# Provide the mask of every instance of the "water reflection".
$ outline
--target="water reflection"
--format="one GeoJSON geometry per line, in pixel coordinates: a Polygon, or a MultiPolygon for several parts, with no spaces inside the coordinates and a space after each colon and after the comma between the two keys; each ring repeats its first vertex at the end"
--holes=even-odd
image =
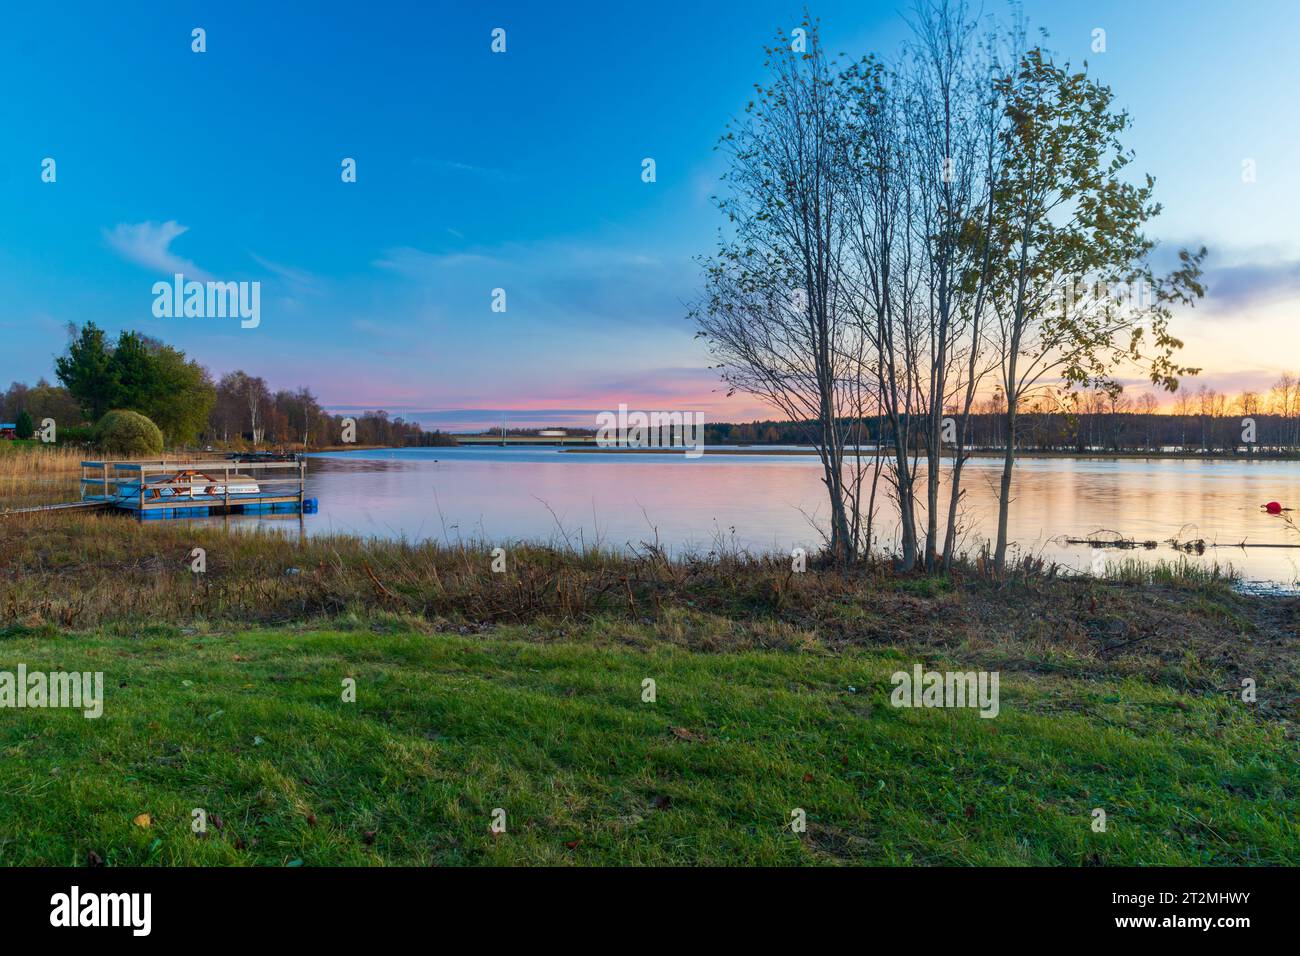
{"type": "MultiPolygon", "coordinates": [[[[675,554],[732,546],[763,552],[818,547],[826,511],[817,458],[797,455],[709,456],[692,461],[676,455],[573,453],[551,448],[470,447],[349,452],[312,457],[306,494],[319,498],[320,512],[305,518],[307,534],[338,533],[448,541],[526,539],[625,548],[656,539],[675,554]]],[[[1177,558],[1166,539],[1201,539],[1220,546],[1190,560],[1231,564],[1248,579],[1291,584],[1300,576],[1300,549],[1222,547],[1239,544],[1295,544],[1279,519],[1259,512],[1266,501],[1300,502],[1300,465],[1284,462],[1168,460],[1026,459],[1019,463],[1010,531],[1019,548],[1081,570],[1092,566],[1092,548],[1064,542],[1105,529],[1129,538],[1162,542],[1156,551],[1105,552],[1107,560],[1177,558]]],[[[964,548],[972,551],[995,533],[998,460],[973,458],[966,466],[966,492],[960,512],[964,548]]],[[[887,547],[896,541],[896,520],[882,480],[878,538],[887,547]]]]}

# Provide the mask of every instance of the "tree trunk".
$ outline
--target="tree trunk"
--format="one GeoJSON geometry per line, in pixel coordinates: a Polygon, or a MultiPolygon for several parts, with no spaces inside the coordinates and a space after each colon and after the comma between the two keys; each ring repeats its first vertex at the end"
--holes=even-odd
{"type": "Polygon", "coordinates": [[[900,532],[902,548],[900,571],[909,572],[915,569],[918,556],[917,532],[914,509],[914,496],[907,449],[900,442],[896,447],[897,483],[896,488],[900,512],[900,532]]]}
{"type": "Polygon", "coordinates": [[[941,465],[940,450],[938,443],[942,428],[942,417],[935,419],[939,425],[939,429],[929,426],[931,448],[927,452],[927,505],[925,551],[925,567],[928,573],[936,570],[937,556],[938,518],[937,511],[941,465]]]}
{"type": "Polygon", "coordinates": [[[961,479],[965,453],[964,435],[965,431],[965,423],[963,423],[954,452],[954,460],[952,470],[949,510],[946,527],[942,566],[945,571],[950,571],[955,560],[956,534],[956,523],[961,494],[961,479]]]}
{"type": "Polygon", "coordinates": [[[1016,445],[1017,416],[1014,402],[1008,400],[1008,410],[1006,419],[1007,429],[1003,469],[1000,482],[999,499],[998,532],[994,560],[996,569],[1000,574],[1005,568],[1005,562],[1008,545],[1008,522],[1012,480],[1015,461],[1016,445]]]}

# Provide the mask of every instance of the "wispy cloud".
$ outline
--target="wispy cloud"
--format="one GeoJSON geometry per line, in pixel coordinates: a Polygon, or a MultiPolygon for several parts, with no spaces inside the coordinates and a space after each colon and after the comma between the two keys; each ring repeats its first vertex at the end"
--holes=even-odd
{"type": "Polygon", "coordinates": [[[1300,260],[1274,260],[1255,262],[1244,262],[1206,270],[1205,280],[1207,306],[1217,311],[1225,309],[1240,309],[1300,297],[1300,260]]]}
{"type": "Polygon", "coordinates": [[[110,247],[126,260],[153,270],[172,274],[183,273],[188,277],[204,282],[210,278],[209,274],[194,263],[172,252],[170,246],[176,238],[188,231],[188,227],[171,220],[163,223],[150,221],[139,223],[120,223],[111,230],[103,230],[104,237],[110,247]]]}
{"type": "Polygon", "coordinates": [[[1194,314],[1211,313],[1219,317],[1240,317],[1253,309],[1300,298],[1300,262],[1295,245],[1271,243],[1247,244],[1214,242],[1203,235],[1190,239],[1162,240],[1153,261],[1158,270],[1171,269],[1177,266],[1174,254],[1179,248],[1195,249],[1206,245],[1210,251],[1202,279],[1207,295],[1194,314]]]}
{"type": "Polygon", "coordinates": [[[299,294],[316,295],[322,294],[324,290],[324,283],[321,278],[309,272],[282,264],[262,257],[250,251],[249,256],[262,267],[282,279],[292,291],[299,294]]]}
{"type": "Polygon", "coordinates": [[[521,177],[514,173],[494,168],[461,162],[433,158],[417,157],[411,161],[416,165],[433,168],[455,173],[462,173],[504,183],[520,182],[521,177]]]}
{"type": "Polygon", "coordinates": [[[386,251],[372,263],[377,267],[395,272],[412,278],[431,279],[438,273],[446,270],[471,266],[484,266],[499,265],[501,260],[492,256],[475,253],[432,253],[409,247],[397,247],[386,251]]]}

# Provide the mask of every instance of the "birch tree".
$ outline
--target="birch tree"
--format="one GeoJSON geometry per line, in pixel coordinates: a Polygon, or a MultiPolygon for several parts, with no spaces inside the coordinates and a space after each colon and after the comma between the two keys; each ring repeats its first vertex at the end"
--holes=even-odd
{"type": "Polygon", "coordinates": [[[989,50],[992,41],[983,35],[981,25],[962,0],[916,0],[908,76],[907,138],[916,179],[916,202],[910,224],[922,276],[925,353],[922,357],[926,403],[922,432],[926,455],[926,516],[924,565],[931,572],[954,561],[965,443],[974,399],[987,372],[984,323],[991,266],[990,234],[994,209],[994,176],[999,118],[989,50]],[[944,468],[945,418],[950,410],[953,419],[947,519],[943,532],[939,527],[940,493],[944,468]]]}
{"type": "Polygon", "coordinates": [[[899,513],[900,570],[913,570],[919,554],[915,492],[917,477],[914,431],[923,409],[923,391],[920,379],[919,277],[908,225],[915,203],[915,178],[904,134],[905,108],[896,78],[878,59],[868,57],[846,69],[839,79],[844,92],[846,137],[841,161],[847,171],[848,241],[854,260],[851,291],[860,338],[869,343],[871,359],[869,373],[873,377],[883,420],[888,424],[890,440],[889,484],[899,513]]]}
{"type": "Polygon", "coordinates": [[[1006,400],[1003,468],[999,488],[999,510],[995,566],[1004,569],[1008,544],[1008,519],[1017,446],[1018,413],[1027,396],[1047,384],[1063,383],[1067,388],[1116,388],[1112,370],[1124,365],[1142,367],[1155,387],[1176,391],[1179,376],[1197,371],[1178,366],[1174,359],[1182,343],[1168,331],[1172,307],[1192,304],[1205,293],[1199,281],[1205,250],[1178,252],[1179,267],[1158,279],[1149,261],[1155,245],[1143,232],[1144,225],[1161,211],[1153,199],[1154,181],[1149,175],[1136,185],[1125,180],[1133,156],[1120,141],[1130,124],[1128,115],[1113,108],[1111,91],[1082,73],[1057,64],[1042,50],[1034,47],[1021,56],[1015,70],[997,82],[1007,120],[1002,129],[1002,157],[996,194],[994,301],[1001,388],[1006,400]]]}
{"type": "Polygon", "coordinates": [[[718,206],[727,217],[727,235],[720,237],[718,253],[704,261],[705,296],[691,313],[730,391],[754,395],[792,420],[806,424],[806,436],[820,458],[829,504],[829,551],[842,566],[854,562],[862,548],[860,422],[868,405],[865,347],[845,305],[843,171],[836,162],[842,154],[839,100],[832,70],[820,43],[816,23],[806,17],[794,41],[786,37],[767,50],[768,84],[759,86],[743,118],[730,126],[720,145],[730,160],[718,206]]]}
{"type": "Polygon", "coordinates": [[[984,340],[992,250],[990,241],[998,114],[988,51],[979,23],[960,0],[918,0],[913,11],[913,38],[894,70],[870,56],[842,73],[850,148],[844,164],[853,187],[849,199],[855,275],[863,331],[872,343],[877,383],[893,441],[889,479],[899,507],[900,569],[911,570],[919,561],[930,571],[954,561],[965,449],[974,403],[990,367],[984,340]],[[941,491],[946,466],[948,484],[947,521],[940,529],[941,491]],[[917,484],[924,479],[924,499],[917,500],[917,484]]]}

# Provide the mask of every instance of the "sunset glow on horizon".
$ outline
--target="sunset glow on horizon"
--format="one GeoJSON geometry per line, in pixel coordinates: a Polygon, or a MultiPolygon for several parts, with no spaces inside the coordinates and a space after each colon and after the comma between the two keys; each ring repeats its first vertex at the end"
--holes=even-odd
{"type": "MultiPolygon", "coordinates": [[[[15,10],[0,43],[0,74],[25,93],[0,105],[11,142],[0,183],[0,216],[10,237],[0,250],[0,279],[6,287],[3,382],[50,379],[70,323],[139,330],[175,345],[219,375],[240,368],[280,388],[310,387],[329,410],[382,408],[430,427],[464,430],[501,424],[590,426],[597,412],[618,406],[704,411],[708,420],[741,422],[782,417],[749,395],[728,395],[686,313],[701,289],[698,257],[712,253],[722,218],[711,201],[724,166],[713,148],[762,75],[762,47],[782,24],[795,23],[799,6],[760,0],[739,20],[734,11],[682,5],[686,19],[577,5],[582,14],[556,18],[524,3],[481,11],[410,8],[402,20],[322,9],[307,18],[239,2],[201,13],[211,46],[203,58],[179,43],[163,57],[165,78],[135,71],[140,49],[169,49],[165,37],[188,36],[197,12],[182,8],[129,26],[108,9],[86,8],[77,31],[62,30],[52,8],[15,10]],[[226,320],[154,317],[149,287],[172,274],[262,283],[262,321],[254,330],[226,320]],[[449,36],[488,36],[498,19],[511,23],[510,55],[493,58],[484,43],[440,42],[449,36]],[[64,68],[30,81],[57,34],[64,68]],[[573,70],[554,70],[556,48],[575,51],[573,70]],[[45,157],[58,159],[57,185],[39,179],[45,157]],[[356,159],[356,183],[339,182],[343,157],[356,159]],[[493,289],[508,292],[508,311],[491,311],[493,289]],[[657,180],[642,182],[641,163],[655,159],[657,180]]],[[[1038,0],[1024,10],[1061,59],[1087,63],[1133,117],[1134,171],[1154,174],[1164,211],[1150,230],[1169,256],[1179,247],[1208,246],[1205,301],[1176,315],[1172,332],[1186,342],[1182,363],[1205,369],[1187,387],[1267,393],[1282,372],[1300,367],[1300,247],[1291,234],[1300,218],[1300,130],[1284,120],[1300,66],[1287,52],[1300,31],[1284,2],[1260,3],[1244,18],[1227,5],[1101,2],[1072,10],[1038,0]],[[1105,53],[1089,48],[1097,23],[1107,25],[1105,53]]],[[[850,55],[895,54],[907,28],[894,3],[833,0],[815,7],[829,45],[850,55]]],[[[1126,378],[1132,395],[1152,390],[1141,378],[1126,378]]]]}

